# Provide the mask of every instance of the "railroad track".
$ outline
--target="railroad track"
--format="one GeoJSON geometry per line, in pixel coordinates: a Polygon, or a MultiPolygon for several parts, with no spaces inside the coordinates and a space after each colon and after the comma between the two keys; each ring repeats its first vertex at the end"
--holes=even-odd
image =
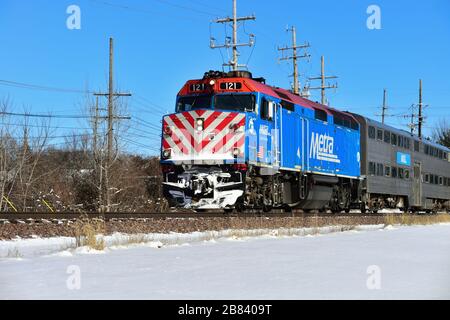
{"type": "Polygon", "coordinates": [[[0,212],[0,222],[35,222],[43,221],[54,222],[70,220],[75,220],[84,218],[95,219],[99,219],[107,221],[122,220],[137,220],[160,219],[180,219],[234,217],[258,217],[265,218],[288,217],[316,217],[320,218],[329,217],[381,217],[387,215],[384,213],[361,213],[357,212],[353,213],[315,213],[298,211],[286,212],[279,211],[265,212],[251,211],[239,213],[225,213],[217,211],[209,212],[176,212],[154,213],[127,213],[123,212],[103,213],[92,212],[88,213],[60,212],[55,213],[45,212],[17,212],[13,213],[9,212],[3,213],[0,212]]]}
{"type": "Polygon", "coordinates": [[[339,213],[319,213],[289,212],[276,212],[252,212],[234,213],[212,212],[203,212],[199,213],[193,212],[178,212],[156,213],[85,213],[63,212],[54,213],[44,212],[34,212],[0,213],[0,220],[7,221],[21,220],[25,221],[30,220],[75,220],[84,218],[108,220],[132,220],[155,219],[178,219],[201,218],[239,217],[311,217],[333,217],[340,216],[347,217],[370,216],[383,216],[383,214],[339,213]]]}

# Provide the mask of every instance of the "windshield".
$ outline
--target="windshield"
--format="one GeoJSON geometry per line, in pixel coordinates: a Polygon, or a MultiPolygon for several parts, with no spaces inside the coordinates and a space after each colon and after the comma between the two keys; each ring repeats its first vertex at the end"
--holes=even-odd
{"type": "Polygon", "coordinates": [[[199,96],[183,97],[179,98],[177,105],[177,112],[188,111],[195,109],[207,109],[211,108],[211,96],[209,95],[202,95],[204,96],[199,96]]]}
{"type": "Polygon", "coordinates": [[[241,111],[254,111],[255,103],[255,98],[253,95],[245,94],[246,95],[240,94],[225,94],[223,95],[219,95],[215,96],[215,109],[221,109],[241,111]]]}

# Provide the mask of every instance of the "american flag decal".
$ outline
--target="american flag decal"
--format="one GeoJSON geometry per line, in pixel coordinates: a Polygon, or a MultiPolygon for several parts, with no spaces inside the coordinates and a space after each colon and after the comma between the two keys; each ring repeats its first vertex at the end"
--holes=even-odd
{"type": "Polygon", "coordinates": [[[264,147],[261,145],[258,150],[257,154],[257,158],[262,159],[264,158],[264,147]]]}
{"type": "Polygon", "coordinates": [[[217,111],[209,110],[194,110],[168,115],[163,118],[163,129],[162,146],[163,150],[171,149],[171,153],[170,160],[174,161],[181,160],[219,160],[234,159],[233,152],[236,148],[240,149],[242,155],[244,151],[245,133],[245,114],[236,112],[217,111]]]}

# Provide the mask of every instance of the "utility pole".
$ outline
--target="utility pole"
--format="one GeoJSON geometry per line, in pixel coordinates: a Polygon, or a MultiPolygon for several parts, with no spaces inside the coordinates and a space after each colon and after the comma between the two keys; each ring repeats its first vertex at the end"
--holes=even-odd
{"type": "Polygon", "coordinates": [[[97,145],[98,129],[99,111],[98,96],[96,96],[95,114],[93,124],[93,151],[94,159],[97,155],[97,145]]]}
{"type": "Polygon", "coordinates": [[[238,22],[243,21],[250,20],[254,20],[256,19],[255,15],[242,17],[237,17],[237,0],[233,0],[233,17],[220,18],[214,21],[216,23],[232,23],[233,33],[231,43],[229,38],[226,39],[224,44],[220,45],[215,45],[215,39],[213,38],[210,39],[210,48],[214,49],[219,48],[225,48],[227,49],[232,48],[232,58],[229,62],[224,64],[224,66],[229,66],[233,71],[237,71],[241,67],[246,67],[246,65],[239,65],[238,60],[239,53],[238,52],[238,47],[246,46],[250,47],[254,45],[254,35],[252,34],[249,35],[249,43],[238,43],[238,33],[237,35],[238,27],[238,22]]]}
{"type": "Polygon", "coordinates": [[[423,121],[422,110],[423,106],[422,97],[422,81],[423,80],[419,79],[419,102],[418,121],[418,134],[419,138],[422,138],[422,127],[423,121]]]}
{"type": "Polygon", "coordinates": [[[415,116],[414,111],[414,106],[412,106],[411,120],[410,127],[411,133],[413,136],[415,128],[414,119],[415,116]]]}
{"type": "Polygon", "coordinates": [[[311,56],[306,53],[302,55],[297,55],[297,49],[301,49],[310,47],[309,42],[302,45],[297,46],[296,39],[296,29],[293,25],[288,31],[292,32],[292,46],[290,47],[287,46],[277,49],[282,52],[282,57],[278,60],[293,60],[293,76],[294,80],[293,87],[293,92],[298,95],[300,94],[300,87],[298,69],[298,59],[304,58],[308,58],[311,56]],[[292,50],[292,56],[284,56],[285,51],[292,50]]]}
{"type": "Polygon", "coordinates": [[[104,96],[108,98],[108,114],[107,119],[108,123],[107,136],[107,150],[106,163],[104,166],[105,174],[104,176],[106,192],[106,211],[110,213],[111,207],[111,199],[109,181],[110,175],[109,170],[112,165],[113,159],[113,119],[130,119],[130,117],[119,117],[115,116],[114,111],[114,98],[117,97],[128,96],[128,97],[132,95],[129,93],[120,93],[114,92],[113,81],[113,38],[109,38],[109,88],[108,93],[95,93],[94,96],[104,96]]]}
{"type": "Polygon", "coordinates": [[[23,150],[24,154],[28,152],[29,145],[28,138],[28,127],[26,126],[24,126],[24,130],[23,145],[23,150]]]}
{"type": "Polygon", "coordinates": [[[99,96],[95,96],[96,100],[94,113],[93,126],[93,160],[94,170],[95,174],[99,174],[98,178],[99,178],[98,184],[97,189],[98,187],[98,203],[100,204],[99,211],[101,212],[102,208],[103,198],[103,189],[102,182],[103,176],[102,161],[102,157],[98,153],[98,135],[99,113],[99,96]]]}
{"type": "Polygon", "coordinates": [[[383,98],[382,115],[382,124],[386,123],[385,122],[386,110],[387,110],[386,101],[386,89],[384,89],[383,94],[383,98]]]}
{"type": "Polygon", "coordinates": [[[321,75],[318,77],[307,78],[310,80],[321,80],[321,86],[319,87],[310,87],[307,89],[312,90],[316,90],[320,89],[321,91],[321,103],[324,105],[326,101],[325,92],[326,89],[335,89],[338,87],[337,84],[330,85],[326,85],[325,82],[326,79],[334,79],[338,77],[336,76],[326,76],[325,73],[325,67],[324,56],[321,56],[321,75]]]}

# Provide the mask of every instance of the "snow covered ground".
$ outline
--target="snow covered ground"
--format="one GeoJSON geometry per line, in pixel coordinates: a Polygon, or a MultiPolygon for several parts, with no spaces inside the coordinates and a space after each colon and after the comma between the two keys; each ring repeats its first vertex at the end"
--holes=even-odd
{"type": "Polygon", "coordinates": [[[392,227],[385,228],[381,226],[361,227],[352,231],[329,233],[333,228],[321,229],[321,235],[309,235],[310,231],[270,232],[254,232],[253,237],[237,237],[235,232],[211,233],[200,233],[185,235],[152,235],[147,244],[124,246],[123,235],[116,235],[106,239],[108,247],[105,251],[91,251],[84,248],[68,249],[73,243],[71,238],[37,239],[0,242],[0,257],[10,256],[0,259],[0,299],[317,299],[450,299],[450,223],[430,226],[392,227]]]}

